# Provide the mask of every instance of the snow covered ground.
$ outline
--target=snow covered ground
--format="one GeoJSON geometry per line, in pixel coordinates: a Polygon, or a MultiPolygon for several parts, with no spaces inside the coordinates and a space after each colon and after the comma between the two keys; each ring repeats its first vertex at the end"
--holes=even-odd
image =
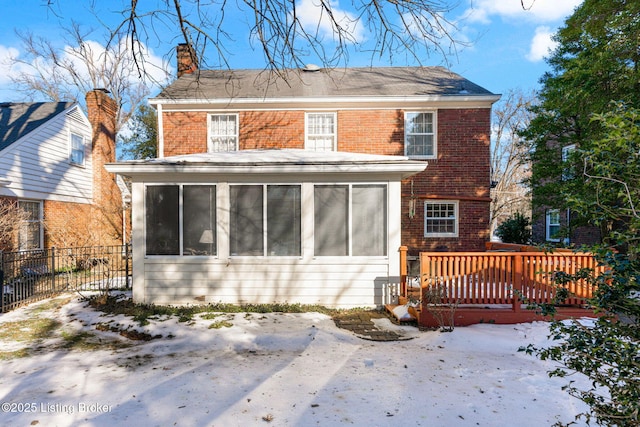
{"type": "Polygon", "coordinates": [[[549,426],[559,421],[568,423],[587,406],[560,390],[570,380],[547,377],[552,365],[517,351],[519,346],[545,343],[548,330],[546,323],[510,325],[480,325],[456,328],[453,332],[419,331],[411,326],[397,326],[385,319],[378,319],[379,326],[395,330],[409,339],[391,342],[370,342],[336,326],[330,317],[316,313],[294,314],[224,314],[213,319],[197,316],[194,322],[179,322],[175,317],[158,319],[143,327],[129,317],[108,315],[95,311],[76,298],[57,309],[48,301],[0,315],[0,332],[9,323],[37,317],[58,320],[64,325],[51,336],[29,343],[5,340],[0,342],[0,351],[7,352],[30,346],[32,355],[0,362],[0,424],[4,426],[314,426],[549,426]],[[133,341],[109,330],[99,331],[106,328],[134,329],[163,337],[147,341],[133,341]],[[76,335],[99,344],[97,349],[68,349],[63,338],[76,335]]]}

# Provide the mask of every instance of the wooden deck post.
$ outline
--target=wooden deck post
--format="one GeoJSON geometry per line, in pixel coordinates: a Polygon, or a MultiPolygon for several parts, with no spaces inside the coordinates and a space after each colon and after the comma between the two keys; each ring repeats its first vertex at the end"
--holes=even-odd
{"type": "Polygon", "coordinates": [[[402,297],[407,297],[407,258],[408,246],[400,246],[399,250],[400,256],[400,292],[402,297]]]}
{"type": "Polygon", "coordinates": [[[517,253],[512,257],[513,263],[512,269],[513,273],[513,288],[512,305],[513,311],[517,313],[521,311],[521,302],[519,296],[522,292],[523,286],[523,282],[524,264],[523,266],[524,259],[522,254],[517,253]]]}

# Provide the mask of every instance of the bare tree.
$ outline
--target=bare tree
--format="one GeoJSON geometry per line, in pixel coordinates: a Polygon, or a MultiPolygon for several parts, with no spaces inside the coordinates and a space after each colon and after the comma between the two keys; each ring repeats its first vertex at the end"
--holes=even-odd
{"type": "Polygon", "coordinates": [[[523,183],[530,173],[530,168],[526,161],[527,148],[518,132],[527,126],[532,116],[529,108],[535,100],[535,95],[531,93],[524,93],[520,90],[510,90],[493,109],[491,169],[492,195],[491,214],[491,230],[492,234],[501,221],[518,212],[531,219],[531,209],[529,189],[523,183]]]}
{"type": "MultiPolygon", "coordinates": [[[[326,67],[333,67],[342,64],[346,65],[349,55],[354,49],[370,53],[372,62],[376,57],[392,57],[399,54],[408,56],[420,64],[434,51],[445,59],[456,52],[456,46],[462,42],[455,39],[456,25],[444,17],[456,5],[444,0],[351,0],[349,10],[341,8],[337,1],[327,0],[249,0],[235,2],[204,0],[162,0],[154,2],[131,1],[120,11],[122,18],[119,24],[111,28],[113,38],[125,33],[128,45],[134,52],[135,64],[141,76],[148,74],[147,63],[140,47],[173,40],[173,44],[184,43],[194,47],[192,60],[199,59],[201,65],[210,68],[229,68],[230,46],[237,46],[238,39],[248,33],[250,43],[263,53],[265,68],[276,71],[300,67],[312,57],[326,67]]],[[[49,7],[55,12],[57,6],[67,0],[48,0],[49,7]]]]}
{"type": "MultiPolygon", "coordinates": [[[[83,104],[86,92],[96,88],[104,88],[110,91],[118,106],[116,132],[122,127],[149,93],[150,89],[139,76],[134,63],[135,59],[126,44],[126,38],[115,33],[103,44],[89,40],[90,32],[83,32],[78,24],[72,22],[71,27],[64,29],[66,46],[58,47],[48,40],[28,32],[18,32],[25,52],[25,56],[12,59],[13,66],[20,71],[12,77],[17,89],[32,99],[44,96],[51,101],[76,101],[83,104]]],[[[146,56],[141,46],[137,51],[146,56]]]]}

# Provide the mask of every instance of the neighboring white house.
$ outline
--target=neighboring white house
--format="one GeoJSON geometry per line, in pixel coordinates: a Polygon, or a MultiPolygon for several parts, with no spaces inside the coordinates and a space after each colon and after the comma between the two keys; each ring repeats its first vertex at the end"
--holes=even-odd
{"type": "Polygon", "coordinates": [[[141,161],[130,161],[105,165],[108,171],[129,177],[132,181],[133,297],[136,302],[168,304],[227,303],[287,303],[320,304],[333,307],[378,306],[390,302],[389,289],[399,282],[399,248],[401,244],[401,180],[424,170],[428,164],[403,157],[341,152],[322,152],[300,149],[274,149],[192,154],[141,161]]]}
{"type": "Polygon", "coordinates": [[[45,202],[54,202],[84,204],[91,204],[93,199],[93,174],[91,150],[92,130],[90,122],[77,103],[63,102],[41,102],[37,103],[0,103],[0,197],[9,198],[17,201],[18,208],[26,214],[27,223],[22,226],[19,235],[18,249],[36,249],[44,247],[44,234],[43,219],[45,202]]]}

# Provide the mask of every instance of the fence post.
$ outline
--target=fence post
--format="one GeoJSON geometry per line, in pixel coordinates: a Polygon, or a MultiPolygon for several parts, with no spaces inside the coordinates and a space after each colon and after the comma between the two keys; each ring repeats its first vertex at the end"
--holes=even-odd
{"type": "Polygon", "coordinates": [[[51,289],[52,293],[55,293],[55,247],[51,247],[51,267],[50,271],[51,279],[51,289]]]}
{"type": "Polygon", "coordinates": [[[400,246],[399,250],[400,256],[400,285],[401,289],[400,289],[402,298],[407,296],[407,258],[408,246],[400,246]]]}
{"type": "Polygon", "coordinates": [[[0,304],[1,304],[1,309],[0,313],[4,313],[5,311],[5,295],[4,274],[4,259],[3,252],[4,251],[0,250],[0,280],[1,298],[2,300],[0,304]]]}
{"type": "Polygon", "coordinates": [[[513,289],[512,304],[512,308],[514,312],[521,312],[521,303],[519,295],[522,294],[523,276],[524,267],[523,262],[524,259],[522,253],[516,253],[513,257],[513,264],[512,268],[513,274],[513,289]]]}

